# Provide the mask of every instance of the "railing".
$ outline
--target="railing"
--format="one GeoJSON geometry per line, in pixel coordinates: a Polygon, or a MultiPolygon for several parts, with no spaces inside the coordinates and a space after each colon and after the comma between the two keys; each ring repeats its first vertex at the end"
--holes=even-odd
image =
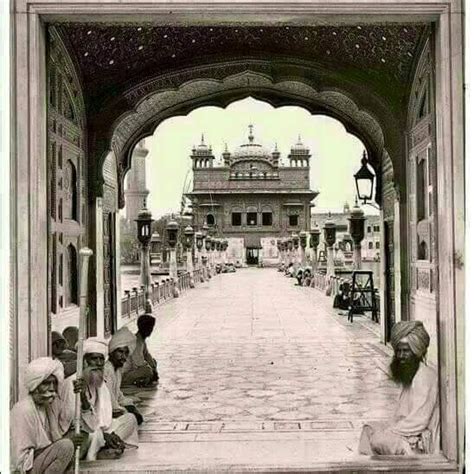
{"type": "MultiPolygon", "coordinates": [[[[175,291],[175,285],[180,293],[191,288],[191,276],[189,272],[184,272],[179,275],[177,280],[170,278],[161,279],[161,282],[156,281],[151,283],[150,288],[150,296],[153,307],[161,303],[174,297],[175,291]]],[[[134,286],[131,290],[124,290],[125,295],[122,299],[122,317],[127,318],[133,318],[138,316],[145,311],[146,296],[145,293],[145,288],[143,285],[139,288],[134,286]]],[[[203,269],[195,269],[193,272],[193,277],[195,284],[201,282],[201,276],[203,273],[203,269]]]]}

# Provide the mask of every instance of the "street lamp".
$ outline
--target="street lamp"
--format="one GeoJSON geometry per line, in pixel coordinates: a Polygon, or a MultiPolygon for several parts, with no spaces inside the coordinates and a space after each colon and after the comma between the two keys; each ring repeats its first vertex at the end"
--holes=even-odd
{"type": "Polygon", "coordinates": [[[203,263],[204,257],[200,254],[202,254],[203,242],[203,233],[199,231],[195,233],[195,237],[197,250],[197,259],[198,267],[200,270],[200,282],[204,282],[204,267],[203,263]]]}
{"type": "Polygon", "coordinates": [[[371,201],[373,196],[374,180],[375,176],[370,170],[367,165],[368,161],[366,151],[364,150],[362,159],[361,161],[362,165],[358,172],[354,176],[356,182],[356,186],[358,197],[364,204],[367,204],[367,201],[371,201]]]}
{"type": "Polygon", "coordinates": [[[299,238],[301,249],[301,265],[305,267],[306,257],[305,253],[307,244],[307,235],[305,231],[301,230],[299,234],[299,238]]]}
{"type": "Polygon", "coordinates": [[[357,202],[357,200],[349,218],[349,222],[350,234],[352,239],[354,243],[354,254],[353,267],[355,271],[361,268],[362,257],[361,256],[361,243],[364,237],[365,225],[365,218],[363,210],[359,207],[357,202]]]}
{"type": "Polygon", "coordinates": [[[195,287],[194,276],[194,271],[192,257],[192,246],[193,242],[194,232],[193,228],[189,224],[184,230],[186,250],[186,256],[187,270],[190,276],[190,287],[193,288],[195,287]]]}
{"type": "Polygon", "coordinates": [[[325,241],[327,248],[327,277],[334,276],[334,262],[333,247],[336,240],[336,225],[329,216],[329,220],[325,222],[324,229],[324,233],[325,241]]]}
{"type": "Polygon", "coordinates": [[[178,281],[178,273],[176,257],[176,252],[177,236],[179,227],[177,222],[172,218],[168,223],[166,227],[167,237],[168,235],[168,242],[170,249],[170,268],[169,272],[170,276],[174,283],[173,294],[175,298],[179,296],[177,285],[178,281]]]}
{"type": "Polygon", "coordinates": [[[142,246],[141,249],[141,262],[140,275],[141,285],[143,285],[145,289],[145,312],[150,313],[153,311],[152,306],[152,302],[150,296],[150,286],[151,282],[149,245],[152,237],[151,226],[153,221],[151,213],[146,207],[146,203],[144,203],[144,208],[139,211],[136,221],[137,223],[137,237],[142,246]]]}
{"type": "MultiPolygon", "coordinates": [[[[212,275],[211,274],[211,268],[210,270],[211,262],[211,255],[210,253],[212,245],[212,239],[208,234],[205,238],[206,259],[206,267],[207,279],[210,279],[212,275]]],[[[203,235],[205,230],[203,226],[203,235]]]]}
{"type": "Polygon", "coordinates": [[[315,272],[317,268],[317,250],[319,245],[321,232],[318,226],[316,226],[316,228],[310,230],[310,246],[312,249],[313,271],[315,272]]]}

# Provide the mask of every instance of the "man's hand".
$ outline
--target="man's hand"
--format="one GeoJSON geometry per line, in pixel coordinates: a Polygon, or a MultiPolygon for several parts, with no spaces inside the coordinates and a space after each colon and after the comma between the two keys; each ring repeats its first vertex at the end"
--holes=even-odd
{"type": "Polygon", "coordinates": [[[73,443],[75,448],[81,447],[82,445],[86,443],[89,437],[88,433],[81,431],[79,435],[75,434],[73,436],[71,439],[73,443]]]}
{"type": "Polygon", "coordinates": [[[136,407],[132,405],[129,405],[125,407],[128,412],[133,414],[136,418],[137,420],[137,424],[140,425],[143,423],[143,417],[136,407]]]}
{"type": "Polygon", "coordinates": [[[84,410],[89,410],[90,408],[90,404],[87,398],[86,394],[86,390],[87,384],[84,379],[83,377],[80,377],[73,381],[74,394],[75,393],[80,393],[81,403],[81,408],[84,410]]]}
{"type": "Polygon", "coordinates": [[[83,377],[80,377],[73,381],[74,391],[74,393],[85,393],[86,387],[87,385],[83,377]]]}

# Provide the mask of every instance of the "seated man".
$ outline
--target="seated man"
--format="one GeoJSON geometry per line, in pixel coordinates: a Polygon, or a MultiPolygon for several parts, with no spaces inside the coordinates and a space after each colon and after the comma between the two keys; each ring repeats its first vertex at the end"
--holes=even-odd
{"type": "Polygon", "coordinates": [[[155,324],[155,318],[150,314],[142,314],[137,321],[138,331],[136,334],[136,345],[134,350],[124,365],[122,372],[122,384],[135,384],[138,386],[145,386],[156,385],[159,379],[156,360],[152,357],[147,348],[146,340],[153,332],[155,324]]]}
{"type": "MultiPolygon", "coordinates": [[[[347,281],[340,284],[338,293],[335,297],[333,303],[333,308],[344,310],[350,310],[350,293],[351,285],[347,281]]],[[[338,314],[343,314],[342,312],[338,314]]]]}
{"type": "Polygon", "coordinates": [[[78,341],[78,328],[74,326],[69,326],[64,329],[62,334],[66,341],[67,345],[67,349],[76,352],[76,345],[78,341]]]}
{"type": "Polygon", "coordinates": [[[136,342],[136,337],[125,327],[123,327],[114,334],[109,343],[109,358],[105,364],[104,371],[104,379],[110,392],[114,417],[118,417],[128,412],[133,414],[136,418],[139,425],[144,421],[142,416],[134,405],[134,399],[125,397],[121,390],[122,374],[122,368],[131,353],[135,348],[136,342]]]}
{"type": "Polygon", "coordinates": [[[402,386],[402,390],[393,422],[386,424],[368,424],[363,426],[359,447],[359,454],[398,455],[429,454],[439,452],[439,412],[438,385],[436,372],[425,364],[425,358],[430,339],[421,321],[403,321],[395,324],[392,331],[392,343],[394,354],[390,367],[393,380],[402,386]]]}
{"type": "Polygon", "coordinates": [[[53,358],[59,360],[63,364],[64,370],[64,375],[66,378],[76,372],[77,368],[77,356],[76,352],[66,349],[66,341],[64,337],[58,332],[52,332],[52,354],[53,358]]]}
{"type": "Polygon", "coordinates": [[[86,456],[87,461],[120,457],[128,443],[138,444],[137,423],[135,416],[130,413],[125,413],[114,418],[113,413],[111,396],[108,388],[104,381],[104,373],[105,355],[107,354],[108,344],[99,338],[94,337],[86,340],[83,347],[84,357],[84,365],[83,378],[73,381],[74,375],[69,378],[69,387],[60,395],[64,402],[69,408],[70,423],[72,423],[75,403],[74,391],[79,392],[81,397],[81,426],[89,434],[90,444],[86,456]]]}
{"type": "Polygon", "coordinates": [[[11,470],[15,472],[48,473],[64,473],[73,465],[75,446],[87,441],[83,435],[77,436],[73,435],[71,440],[63,436],[67,430],[67,420],[63,416],[62,403],[58,396],[58,387],[64,383],[63,365],[59,361],[46,357],[31,361],[26,370],[25,380],[28,394],[25,398],[15,404],[11,412],[10,426],[11,430],[11,470]]]}

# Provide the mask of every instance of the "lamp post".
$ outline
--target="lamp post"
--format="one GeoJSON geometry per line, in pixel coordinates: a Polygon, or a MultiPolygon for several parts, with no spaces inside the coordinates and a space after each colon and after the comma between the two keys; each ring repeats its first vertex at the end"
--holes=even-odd
{"type": "Polygon", "coordinates": [[[366,219],[363,210],[358,206],[357,199],[349,219],[350,234],[354,244],[353,263],[353,269],[356,270],[361,269],[361,264],[362,260],[361,253],[361,243],[364,238],[365,221],[366,219]]]}
{"type": "Polygon", "coordinates": [[[299,237],[298,233],[294,232],[293,232],[291,236],[291,237],[293,244],[293,257],[295,264],[299,264],[298,252],[299,244],[299,237]]]}
{"type": "Polygon", "coordinates": [[[293,264],[293,240],[290,236],[287,241],[288,247],[288,265],[293,264]]]}
{"type": "Polygon", "coordinates": [[[224,265],[227,263],[228,259],[227,253],[228,243],[227,239],[223,239],[222,244],[222,248],[224,253],[223,256],[224,262],[223,260],[224,265]]]}
{"type": "Polygon", "coordinates": [[[336,226],[334,222],[330,218],[326,222],[324,226],[324,233],[325,241],[327,248],[327,274],[326,274],[328,278],[335,275],[334,264],[334,255],[333,253],[334,249],[334,245],[336,238],[336,226]]]}
{"type": "Polygon", "coordinates": [[[318,265],[318,257],[317,252],[320,240],[320,236],[321,232],[318,226],[315,227],[317,228],[311,229],[310,234],[310,246],[312,250],[313,274],[314,273],[315,273],[317,269],[318,265]]]}
{"type": "Polygon", "coordinates": [[[150,313],[153,311],[151,297],[150,286],[151,282],[150,261],[150,243],[152,236],[151,229],[151,225],[153,221],[151,213],[146,207],[144,202],[145,207],[139,211],[136,221],[137,223],[137,235],[138,239],[141,244],[141,254],[140,277],[141,285],[143,285],[145,289],[145,312],[150,313]]]}
{"type": "Polygon", "coordinates": [[[216,239],[213,237],[212,236],[210,241],[211,245],[210,259],[211,267],[211,273],[214,275],[216,275],[215,268],[215,263],[216,259],[215,255],[216,249],[216,239]]]}
{"type": "Polygon", "coordinates": [[[186,252],[186,256],[187,270],[190,276],[190,288],[195,288],[194,276],[194,272],[192,256],[192,251],[194,232],[192,226],[187,226],[184,230],[185,240],[186,252]]]}
{"type": "Polygon", "coordinates": [[[178,227],[179,229],[178,223],[172,218],[168,223],[166,227],[167,234],[168,238],[168,243],[170,248],[170,252],[169,275],[173,282],[173,297],[179,297],[178,284],[178,273],[176,255],[176,250],[178,227]]]}
{"type": "Polygon", "coordinates": [[[210,261],[211,241],[212,240],[210,236],[208,234],[205,238],[205,244],[206,254],[205,261],[207,278],[208,280],[212,277],[210,267],[211,263],[210,261]]]}
{"type": "Polygon", "coordinates": [[[205,269],[203,263],[202,249],[203,247],[203,233],[199,231],[195,233],[196,246],[197,250],[197,261],[198,267],[200,271],[200,278],[201,284],[205,279],[204,275],[205,269]]]}
{"type": "Polygon", "coordinates": [[[300,245],[301,251],[301,264],[303,268],[306,264],[306,255],[307,237],[307,233],[303,230],[301,230],[299,234],[300,245]]]}

